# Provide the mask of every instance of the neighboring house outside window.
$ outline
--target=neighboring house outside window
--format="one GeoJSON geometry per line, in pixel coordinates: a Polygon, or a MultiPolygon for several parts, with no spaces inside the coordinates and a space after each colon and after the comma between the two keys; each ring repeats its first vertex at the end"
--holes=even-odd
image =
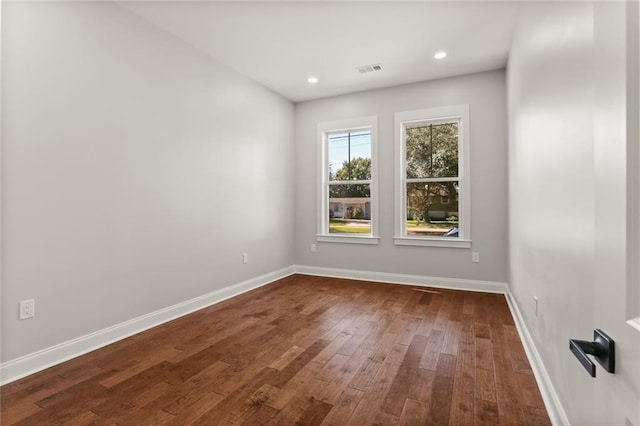
{"type": "Polygon", "coordinates": [[[378,244],[377,191],[377,117],[364,118],[323,123],[318,126],[319,152],[321,176],[319,178],[320,210],[318,214],[318,241],[378,244]]]}
{"type": "Polygon", "coordinates": [[[468,159],[469,147],[469,105],[452,106],[395,113],[395,141],[397,158],[396,171],[396,229],[394,241],[396,245],[411,245],[466,248],[470,247],[470,206],[469,163],[468,159]]]}

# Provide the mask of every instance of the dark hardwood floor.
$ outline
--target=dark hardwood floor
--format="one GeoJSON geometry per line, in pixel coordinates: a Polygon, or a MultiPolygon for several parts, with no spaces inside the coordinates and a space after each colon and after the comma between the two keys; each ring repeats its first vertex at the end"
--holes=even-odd
{"type": "Polygon", "coordinates": [[[503,295],[393,285],[299,275],[295,275],[152,329],[0,388],[2,425],[76,424],[154,425],[158,424],[273,425],[404,425],[475,424],[534,425],[550,424],[536,383],[503,295]]]}

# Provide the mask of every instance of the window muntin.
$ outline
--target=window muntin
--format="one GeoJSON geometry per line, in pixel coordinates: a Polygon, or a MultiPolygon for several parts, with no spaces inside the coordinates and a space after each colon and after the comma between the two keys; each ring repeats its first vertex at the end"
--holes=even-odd
{"type": "Polygon", "coordinates": [[[322,241],[361,242],[363,238],[377,239],[375,222],[377,210],[375,176],[376,129],[377,117],[320,124],[319,129],[321,144],[321,194],[318,233],[318,239],[322,241]]]}
{"type": "Polygon", "coordinates": [[[396,244],[405,245],[430,245],[460,247],[470,247],[469,222],[468,163],[464,156],[468,151],[468,105],[463,105],[436,109],[411,111],[396,114],[396,150],[399,157],[396,190],[396,244]]]}

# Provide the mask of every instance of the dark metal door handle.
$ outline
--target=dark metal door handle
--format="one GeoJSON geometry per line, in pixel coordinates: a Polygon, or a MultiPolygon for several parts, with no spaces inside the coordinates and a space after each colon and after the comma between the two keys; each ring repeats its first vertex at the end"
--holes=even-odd
{"type": "Polygon", "coordinates": [[[610,373],[615,373],[615,341],[600,329],[594,331],[594,339],[592,342],[573,339],[569,339],[569,348],[587,371],[592,377],[596,377],[596,372],[595,365],[587,355],[593,355],[603,368],[610,373]]]}

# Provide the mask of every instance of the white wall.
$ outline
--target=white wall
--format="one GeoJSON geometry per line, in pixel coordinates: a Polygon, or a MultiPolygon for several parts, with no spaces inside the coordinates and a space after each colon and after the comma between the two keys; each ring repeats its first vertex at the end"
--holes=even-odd
{"type": "Polygon", "coordinates": [[[305,266],[337,268],[436,277],[442,277],[499,282],[506,282],[507,276],[507,150],[505,75],[503,70],[483,73],[365,92],[296,104],[296,264],[305,266]],[[471,213],[472,249],[395,246],[393,242],[394,222],[394,184],[393,180],[394,160],[394,112],[444,106],[457,104],[470,104],[471,182],[471,213]],[[318,146],[317,125],[322,122],[362,117],[378,115],[379,145],[379,189],[380,245],[374,246],[320,242],[316,253],[310,253],[310,245],[316,242],[318,146]],[[481,263],[471,263],[471,250],[480,252],[481,263]]]}
{"type": "Polygon", "coordinates": [[[551,4],[531,4],[524,6],[513,42],[508,67],[509,139],[509,206],[510,286],[569,421],[573,424],[638,424],[640,420],[640,335],[625,323],[626,291],[626,179],[624,3],[556,3],[551,4]],[[608,374],[598,365],[596,379],[589,376],[567,348],[569,338],[590,339],[594,328],[602,328],[616,340],[616,374],[608,374]],[[534,312],[533,295],[539,298],[538,315],[534,312]]]}
{"type": "Polygon", "coordinates": [[[2,288],[2,361],[6,361],[289,265],[293,263],[293,191],[292,143],[294,108],[290,102],[239,75],[111,2],[3,3],[2,18],[2,207],[3,253],[2,288]],[[18,301],[31,298],[36,299],[36,318],[18,322],[18,301]],[[241,252],[249,252],[250,263],[241,263],[241,252]]]}

